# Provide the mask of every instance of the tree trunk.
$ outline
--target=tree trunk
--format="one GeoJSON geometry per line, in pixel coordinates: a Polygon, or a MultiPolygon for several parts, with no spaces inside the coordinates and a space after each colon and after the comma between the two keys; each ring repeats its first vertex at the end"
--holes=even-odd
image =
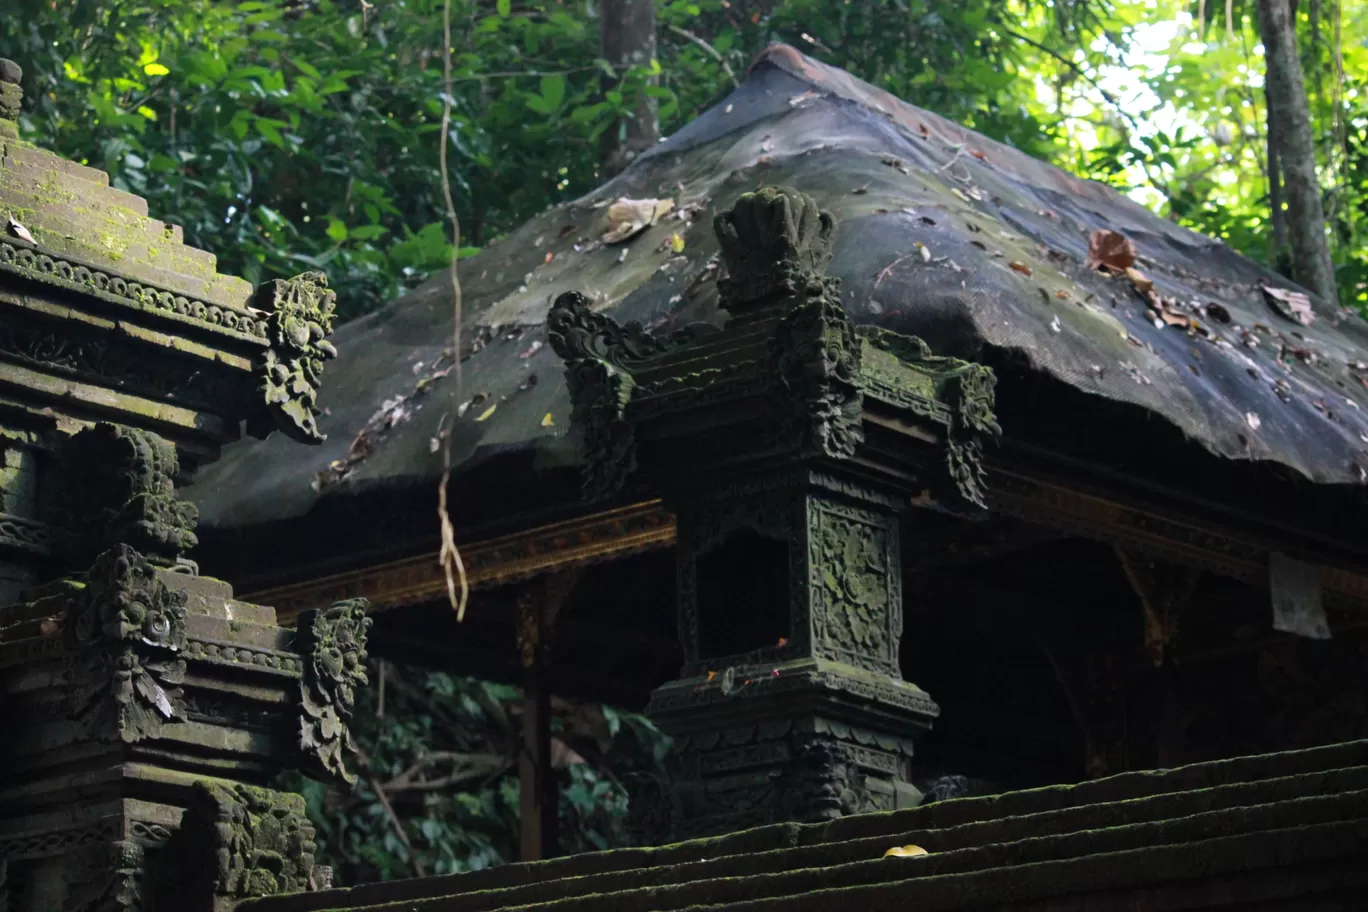
{"type": "MultiPolygon", "coordinates": [[[[620,74],[629,67],[650,65],[656,54],[656,25],[654,0],[600,0],[599,9],[601,54],[620,74]]],[[[630,112],[604,132],[601,144],[601,171],[604,179],[617,174],[639,155],[657,143],[659,138],[656,101],[641,92],[630,112]]]]}
{"type": "Polygon", "coordinates": [[[1269,138],[1282,172],[1284,196],[1287,204],[1287,223],[1296,278],[1303,285],[1332,305],[1338,301],[1325,227],[1308,103],[1297,46],[1290,0],[1258,0],[1258,19],[1265,55],[1269,138]]]}
{"type": "Polygon", "coordinates": [[[1278,273],[1289,278],[1294,277],[1294,271],[1288,238],[1287,217],[1283,202],[1282,179],[1273,133],[1270,129],[1267,133],[1267,167],[1272,230],[1272,241],[1270,263],[1278,273]]]}

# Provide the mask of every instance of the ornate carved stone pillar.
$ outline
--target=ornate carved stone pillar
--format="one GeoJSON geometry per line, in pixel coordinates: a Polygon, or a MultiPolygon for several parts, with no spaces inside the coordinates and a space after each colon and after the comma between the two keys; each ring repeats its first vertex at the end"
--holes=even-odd
{"type": "Polygon", "coordinates": [[[174,451],[153,435],[123,427],[98,425],[74,436],[61,450],[61,463],[69,467],[98,454],[102,461],[87,464],[66,516],[105,517],[101,525],[55,526],[74,550],[61,553],[69,561],[97,537],[102,548],[88,569],[33,589],[26,600],[0,609],[0,673],[7,695],[0,714],[10,735],[0,761],[0,854],[8,865],[11,910],[157,909],[226,910],[236,898],[309,888],[313,871],[312,838],[300,797],[278,794],[264,787],[281,769],[296,768],[319,778],[351,781],[349,721],[357,687],[365,685],[365,601],[346,602],[301,616],[298,631],[277,626],[273,609],[236,601],[230,585],[196,575],[179,550],[193,535],[193,513],[173,495],[174,451]],[[137,540],[151,557],[118,538],[137,540]]]}
{"type": "Polygon", "coordinates": [[[277,429],[307,443],[319,441],[315,400],[322,364],[335,353],[328,341],[335,299],[322,273],[309,273],[255,290],[245,281],[218,273],[212,255],[184,245],[179,227],[148,217],[145,201],[110,186],[105,174],[61,159],[18,139],[21,69],[0,60],[0,283],[0,727],[0,908],[25,912],[224,909],[245,896],[310,888],[321,882],[301,799],[264,788],[282,768],[348,780],[349,719],[356,686],[365,685],[366,604],[350,601],[302,617],[298,631],[279,627],[272,608],[237,601],[229,584],[201,577],[184,552],[195,544],[195,509],[175,498],[174,478],[208,460],[243,431],[263,435],[277,429]]]}
{"type": "Polygon", "coordinates": [[[697,325],[663,339],[594,313],[581,295],[562,295],[548,318],[551,343],[564,359],[586,466],[586,495],[597,498],[613,494],[638,461],[677,513],[679,629],[687,660],[679,678],[656,691],[648,712],[677,740],[680,774],[666,794],[654,783],[642,783],[641,841],[687,838],[783,820],[819,820],[854,812],[908,806],[921,798],[909,782],[915,737],[928,729],[939,711],[929,695],[901,677],[898,648],[903,629],[899,529],[914,504],[973,514],[982,504],[980,437],[994,435],[992,372],[978,365],[936,356],[918,339],[850,323],[841,304],[837,280],[824,276],[836,226],[811,198],[784,187],[744,194],[716,225],[729,275],[720,282],[721,305],[731,316],[725,329],[697,325]]]}

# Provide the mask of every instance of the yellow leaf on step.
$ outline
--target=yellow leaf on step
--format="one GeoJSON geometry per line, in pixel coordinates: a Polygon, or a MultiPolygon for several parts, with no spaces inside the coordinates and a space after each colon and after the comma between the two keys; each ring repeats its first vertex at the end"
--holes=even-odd
{"type": "Polygon", "coordinates": [[[497,408],[497,403],[491,405],[474,420],[477,422],[482,422],[489,418],[494,413],[497,408]]]}
{"type": "Polygon", "coordinates": [[[924,856],[929,854],[926,850],[919,846],[913,845],[905,845],[907,846],[894,847],[885,852],[884,857],[905,857],[924,856]]]}
{"type": "Polygon", "coordinates": [[[541,427],[546,428],[555,426],[551,413],[548,412],[541,421],[541,427]]]}

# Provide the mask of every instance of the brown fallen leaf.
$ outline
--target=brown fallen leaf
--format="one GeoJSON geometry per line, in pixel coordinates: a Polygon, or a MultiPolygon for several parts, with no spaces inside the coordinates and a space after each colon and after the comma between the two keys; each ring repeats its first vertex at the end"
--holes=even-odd
{"type": "Polygon", "coordinates": [[[1033,275],[1033,270],[1027,265],[1018,261],[1011,261],[1008,265],[1013,270],[1028,277],[1033,275]]]}
{"type": "Polygon", "coordinates": [[[982,151],[976,150],[972,150],[971,153],[976,159],[982,160],[986,160],[986,155],[982,151]]]}
{"type": "Polygon", "coordinates": [[[1132,267],[1125,268],[1126,275],[1141,294],[1145,294],[1152,290],[1154,284],[1152,280],[1142,272],[1132,267]]]}
{"type": "Polygon", "coordinates": [[[1091,270],[1103,268],[1120,272],[1127,270],[1135,264],[1136,253],[1133,243],[1126,236],[1111,230],[1102,229],[1093,231],[1090,237],[1087,265],[1091,270]]]}
{"type": "Polygon", "coordinates": [[[636,200],[620,198],[608,208],[609,229],[601,238],[604,244],[617,244],[629,240],[654,224],[673,209],[675,202],[671,199],[648,199],[636,200]]]}
{"type": "Polygon", "coordinates": [[[554,259],[554,252],[548,251],[545,256],[543,262],[545,264],[550,264],[554,259]]]}
{"type": "Polygon", "coordinates": [[[1311,325],[1316,318],[1309,296],[1300,292],[1263,285],[1262,290],[1269,305],[1282,316],[1305,325],[1311,325]]]}

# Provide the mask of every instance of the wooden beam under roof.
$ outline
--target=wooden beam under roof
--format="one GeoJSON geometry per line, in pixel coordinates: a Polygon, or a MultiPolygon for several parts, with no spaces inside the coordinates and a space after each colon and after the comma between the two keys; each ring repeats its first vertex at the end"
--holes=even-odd
{"type": "MultiPolygon", "coordinates": [[[[1368,608],[1368,557],[1304,530],[1289,529],[1209,505],[1194,506],[1144,490],[1121,490],[1122,485],[1030,461],[1002,454],[989,466],[990,511],[1050,530],[1041,537],[1065,535],[1092,539],[1261,586],[1267,585],[1267,555],[1278,551],[1320,565],[1327,603],[1368,608]]],[[[620,559],[630,555],[674,546],[675,518],[659,500],[650,500],[461,546],[471,588],[504,585],[572,567],[620,559]]],[[[367,597],[376,611],[446,599],[447,583],[434,551],[427,554],[249,593],[243,598],[275,607],[282,624],[291,624],[301,610],[347,598],[367,597]]]]}

